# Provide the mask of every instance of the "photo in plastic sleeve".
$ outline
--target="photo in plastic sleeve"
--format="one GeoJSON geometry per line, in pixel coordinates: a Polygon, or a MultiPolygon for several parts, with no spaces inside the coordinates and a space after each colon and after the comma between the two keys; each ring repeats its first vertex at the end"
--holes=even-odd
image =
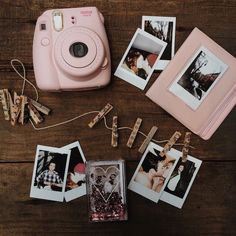
{"type": "Polygon", "coordinates": [[[87,192],[88,196],[89,212],[89,219],[91,222],[110,221],[116,221],[127,220],[126,192],[125,174],[124,167],[124,163],[123,159],[118,161],[88,161],[86,167],[87,192]]]}
{"type": "Polygon", "coordinates": [[[137,87],[143,90],[147,84],[159,60],[162,55],[167,44],[161,40],[150,34],[140,29],[137,29],[127,49],[120,62],[116,71],[115,72],[115,76],[116,76],[137,87]]]}
{"type": "Polygon", "coordinates": [[[67,150],[71,150],[70,159],[68,168],[68,172],[66,181],[65,194],[65,199],[67,202],[82,196],[86,194],[86,189],[85,168],[85,164],[86,160],[79,142],[77,141],[73,143],[66,146],[62,147],[62,149],[67,150]]]}
{"type": "MultiPolygon", "coordinates": [[[[161,200],[181,209],[186,199],[194,180],[198,172],[201,165],[202,161],[191,156],[188,156],[186,162],[182,162],[182,158],[181,160],[180,158],[174,170],[171,175],[169,180],[165,188],[161,197],[161,200]]],[[[180,157],[182,153],[178,151],[176,151],[180,157]]]]}
{"type": "Polygon", "coordinates": [[[166,67],[169,62],[173,57],[175,52],[175,42],[176,22],[176,17],[170,17],[150,16],[143,16],[142,19],[142,29],[152,35],[167,43],[167,45],[160,59],[157,64],[156,68],[154,69],[158,70],[162,70],[166,67]]]}
{"type": "Polygon", "coordinates": [[[168,180],[179,158],[172,149],[162,158],[159,154],[163,148],[160,146],[152,142],[150,142],[142,157],[136,170],[129,184],[128,188],[133,191],[157,203],[158,202],[168,180]]]}
{"type": "Polygon", "coordinates": [[[217,82],[222,76],[225,72],[227,70],[228,66],[215,56],[211,51],[204,47],[200,47],[195,54],[188,63],[186,67],[183,69],[174,81],[169,88],[169,92],[170,91],[182,100],[189,106],[195,111],[204,100],[217,82]]]}
{"type": "Polygon", "coordinates": [[[68,167],[70,156],[70,151],[52,147],[38,145],[37,148],[35,159],[33,174],[31,186],[30,197],[63,202],[64,197],[65,187],[68,167]]]}

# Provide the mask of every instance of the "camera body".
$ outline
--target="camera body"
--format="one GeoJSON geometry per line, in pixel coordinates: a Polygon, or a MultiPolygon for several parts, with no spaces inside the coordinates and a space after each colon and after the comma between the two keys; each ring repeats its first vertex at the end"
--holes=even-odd
{"type": "Polygon", "coordinates": [[[38,87],[42,90],[50,91],[73,90],[84,90],[97,89],[103,87],[109,83],[111,74],[111,67],[109,46],[104,24],[104,19],[102,15],[96,7],[85,7],[81,8],[75,8],[52,10],[45,11],[37,20],[34,36],[33,45],[33,62],[36,81],[38,87]]]}

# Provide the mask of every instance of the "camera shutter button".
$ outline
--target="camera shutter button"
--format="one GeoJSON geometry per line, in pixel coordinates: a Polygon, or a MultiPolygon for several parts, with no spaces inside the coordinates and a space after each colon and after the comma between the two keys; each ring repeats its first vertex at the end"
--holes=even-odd
{"type": "Polygon", "coordinates": [[[41,41],[41,45],[44,46],[48,46],[50,44],[50,40],[47,38],[43,38],[41,41]]]}

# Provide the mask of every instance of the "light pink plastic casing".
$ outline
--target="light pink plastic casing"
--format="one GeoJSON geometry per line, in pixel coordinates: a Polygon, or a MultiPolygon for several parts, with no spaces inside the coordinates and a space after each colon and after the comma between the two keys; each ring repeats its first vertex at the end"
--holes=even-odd
{"type": "Polygon", "coordinates": [[[86,7],[82,8],[60,9],[56,10],[62,13],[62,24],[63,28],[59,31],[56,30],[53,21],[53,13],[55,10],[49,10],[43,13],[38,19],[36,25],[33,43],[33,62],[36,81],[38,87],[42,90],[50,91],[71,90],[87,90],[100,88],[106,85],[110,82],[111,72],[110,51],[107,37],[104,26],[104,19],[102,15],[96,7],[86,7]],[[88,49],[88,53],[83,57],[78,58],[71,55],[69,51],[70,46],[77,42],[81,42],[87,45],[88,49]]]}
{"type": "Polygon", "coordinates": [[[195,28],[180,48],[174,57],[163,72],[160,75],[146,94],[149,98],[159,105],[173,116],[193,132],[204,139],[209,139],[236,104],[236,59],[211,39],[197,28],[195,28]],[[194,54],[201,46],[203,46],[208,49],[217,57],[223,61],[228,67],[224,74],[215,85],[204,100],[196,110],[192,109],[180,99],[168,90],[170,86],[194,54]]]}

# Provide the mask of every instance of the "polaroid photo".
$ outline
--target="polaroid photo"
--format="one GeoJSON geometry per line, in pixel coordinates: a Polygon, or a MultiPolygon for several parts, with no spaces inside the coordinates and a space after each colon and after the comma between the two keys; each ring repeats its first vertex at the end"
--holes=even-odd
{"type": "Polygon", "coordinates": [[[120,221],[127,220],[126,192],[126,186],[124,164],[124,160],[119,160],[117,161],[88,161],[86,167],[86,174],[87,188],[89,211],[89,219],[91,222],[112,221],[120,221]]]}
{"type": "MultiPolygon", "coordinates": [[[[188,156],[186,162],[182,162],[182,159],[179,159],[179,160],[162,194],[160,200],[161,200],[181,209],[186,199],[194,180],[198,172],[201,165],[202,161],[191,156],[188,156]]],[[[175,149],[176,155],[182,156],[182,153],[176,150],[175,149]]]]}
{"type": "Polygon", "coordinates": [[[159,154],[164,148],[152,142],[150,142],[142,157],[136,170],[129,184],[128,188],[133,191],[157,203],[158,202],[170,176],[178,161],[179,157],[172,149],[162,158],[159,154]]]}
{"type": "Polygon", "coordinates": [[[228,67],[222,60],[217,57],[209,50],[205,47],[201,46],[190,60],[171,85],[170,84],[169,91],[171,92],[182,100],[187,105],[194,110],[196,110],[204,100],[222,76],[226,71],[228,67]]]}
{"type": "Polygon", "coordinates": [[[75,199],[84,195],[86,195],[86,188],[85,169],[86,165],[85,167],[86,160],[79,142],[77,141],[73,143],[63,147],[61,149],[67,150],[71,150],[70,158],[67,175],[65,191],[65,199],[67,202],[75,199]]]}
{"type": "Polygon", "coordinates": [[[162,55],[155,68],[157,70],[162,70],[166,67],[169,62],[173,57],[175,52],[175,42],[176,22],[176,17],[169,17],[149,16],[143,16],[142,19],[142,29],[146,32],[154,36],[167,43],[167,45],[162,55]]]}
{"type": "Polygon", "coordinates": [[[33,173],[31,186],[30,197],[43,199],[63,202],[66,182],[67,175],[67,171],[70,157],[70,151],[52,147],[38,145],[36,153],[33,173]]]}
{"type": "Polygon", "coordinates": [[[137,29],[125,53],[122,58],[114,75],[141,89],[143,90],[147,84],[156,66],[164,51],[167,44],[161,40],[150,34],[140,29],[137,29]]]}

